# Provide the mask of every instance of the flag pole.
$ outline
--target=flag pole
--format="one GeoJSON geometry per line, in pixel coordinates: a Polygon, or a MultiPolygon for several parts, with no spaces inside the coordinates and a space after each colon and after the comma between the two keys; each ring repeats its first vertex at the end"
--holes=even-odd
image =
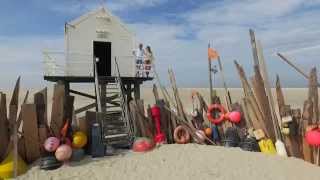
{"type": "MultiPolygon", "coordinates": [[[[212,84],[212,73],[211,75],[212,69],[211,60],[208,54],[208,65],[209,79],[209,86],[210,90],[209,88],[210,92],[209,90],[210,94],[210,102],[212,105],[213,101],[213,91],[212,87],[213,89],[212,84]]],[[[208,45],[208,51],[210,47],[210,42],[208,45]]]]}

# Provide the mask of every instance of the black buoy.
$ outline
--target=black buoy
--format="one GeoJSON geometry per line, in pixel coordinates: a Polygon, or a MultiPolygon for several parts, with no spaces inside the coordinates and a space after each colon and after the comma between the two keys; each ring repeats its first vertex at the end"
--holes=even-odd
{"type": "Polygon", "coordinates": [[[238,147],[241,140],[237,129],[238,128],[230,127],[226,130],[225,135],[225,139],[222,141],[224,146],[227,147],[238,147]]]}
{"type": "Polygon", "coordinates": [[[258,143],[256,139],[252,137],[247,137],[249,138],[245,138],[240,144],[241,145],[239,145],[242,150],[247,151],[256,152],[260,152],[259,144],[258,143]]]}
{"type": "Polygon", "coordinates": [[[54,156],[49,156],[45,157],[42,157],[40,161],[41,161],[40,164],[40,169],[45,170],[53,170],[58,168],[62,166],[63,164],[63,163],[58,161],[54,156]]]}

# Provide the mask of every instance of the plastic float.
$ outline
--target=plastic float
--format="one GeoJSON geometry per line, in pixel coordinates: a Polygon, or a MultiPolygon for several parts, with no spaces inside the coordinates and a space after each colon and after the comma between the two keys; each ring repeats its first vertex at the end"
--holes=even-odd
{"type": "Polygon", "coordinates": [[[160,144],[165,142],[166,140],[165,135],[162,131],[161,133],[161,111],[159,107],[155,105],[151,108],[151,111],[152,117],[155,122],[156,132],[156,134],[154,138],[155,143],[159,144],[160,142],[160,144]]]}
{"type": "Polygon", "coordinates": [[[224,120],[228,120],[234,123],[239,123],[241,120],[241,113],[237,111],[234,111],[227,113],[225,109],[222,105],[218,104],[211,104],[208,108],[207,114],[208,120],[214,124],[218,125],[219,124],[224,120]],[[215,115],[218,114],[218,116],[215,115]]]}
{"type": "Polygon", "coordinates": [[[133,151],[136,152],[146,152],[151,150],[152,148],[153,150],[154,144],[151,139],[143,137],[142,138],[138,138],[134,141],[133,146],[133,151]]]}
{"type": "MultiPolygon", "coordinates": [[[[13,178],[14,169],[13,164],[13,151],[11,151],[3,161],[0,165],[0,179],[8,179],[13,178]]],[[[17,166],[18,175],[20,175],[26,172],[27,170],[27,166],[25,162],[24,162],[20,156],[18,156],[18,168],[17,166]]]]}
{"type": "Polygon", "coordinates": [[[190,135],[188,131],[182,126],[181,125],[177,127],[176,127],[174,131],[174,139],[177,144],[186,144],[190,142],[190,135]]]}

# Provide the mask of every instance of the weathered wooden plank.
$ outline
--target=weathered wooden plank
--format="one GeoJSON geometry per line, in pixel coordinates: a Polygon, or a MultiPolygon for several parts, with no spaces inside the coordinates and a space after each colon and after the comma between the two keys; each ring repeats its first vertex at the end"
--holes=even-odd
{"type": "Polygon", "coordinates": [[[95,107],[96,107],[96,103],[94,103],[96,102],[92,103],[83,107],[76,109],[74,113],[77,114],[78,114],[91,109],[95,107]]]}
{"type": "Polygon", "coordinates": [[[158,90],[156,84],[153,84],[153,93],[155,98],[155,102],[156,102],[160,99],[159,96],[158,90]]]}
{"type": "Polygon", "coordinates": [[[0,93],[0,94],[0,145],[1,143],[0,150],[0,162],[4,159],[7,149],[9,142],[9,137],[10,139],[9,132],[8,122],[7,115],[6,96],[6,94],[2,93],[0,93]]]}
{"type": "Polygon", "coordinates": [[[25,140],[24,136],[21,136],[18,141],[18,152],[21,158],[25,161],[26,161],[26,149],[25,140]]]}
{"type": "Polygon", "coordinates": [[[265,88],[265,87],[260,71],[258,67],[255,67],[255,74],[252,80],[253,88],[255,96],[259,106],[263,113],[264,121],[263,121],[267,130],[267,132],[265,132],[268,136],[270,138],[275,142],[276,138],[277,131],[276,126],[273,121],[272,114],[269,104],[269,100],[266,93],[265,88]]]}
{"type": "Polygon", "coordinates": [[[250,117],[252,121],[253,127],[256,129],[261,129],[266,133],[268,132],[264,123],[264,119],[262,111],[259,107],[257,102],[256,98],[255,98],[249,83],[247,79],[244,71],[242,67],[236,62],[238,61],[234,61],[234,63],[237,69],[241,82],[245,97],[247,102],[247,106],[249,107],[248,112],[248,113],[252,115],[250,117]]]}
{"type": "MultiPolygon", "coordinates": [[[[311,125],[312,121],[313,107],[312,101],[308,100],[306,101],[305,101],[304,105],[302,118],[303,120],[302,129],[303,133],[302,133],[304,136],[307,127],[310,125],[311,125]]],[[[305,138],[302,137],[302,149],[304,160],[307,161],[311,163],[313,163],[313,152],[312,148],[308,145],[305,139],[305,138]]]]}
{"type": "Polygon", "coordinates": [[[60,84],[55,84],[54,86],[54,90],[52,103],[52,107],[51,118],[50,127],[54,135],[58,137],[60,136],[60,130],[62,127],[64,123],[64,113],[65,95],[65,89],[64,85],[60,84]]]}
{"type": "MultiPolygon", "coordinates": [[[[20,109],[20,112],[18,116],[17,123],[17,127],[19,131],[22,122],[21,111],[20,109]]],[[[22,104],[25,104],[27,101],[29,95],[29,91],[27,91],[22,104]]]]}
{"type": "Polygon", "coordinates": [[[45,141],[48,137],[48,131],[47,126],[42,124],[43,125],[39,125],[38,130],[39,136],[39,140],[41,153],[42,155],[46,153],[46,152],[43,147],[43,146],[40,145],[44,144],[45,141]]]}
{"type": "Polygon", "coordinates": [[[46,124],[45,119],[45,114],[46,108],[44,96],[42,93],[38,92],[39,93],[34,94],[34,103],[36,106],[37,117],[38,125],[44,125],[46,124]]]}
{"type": "Polygon", "coordinates": [[[94,99],[95,101],[96,97],[96,96],[85,93],[70,89],[69,92],[74,94],[78,95],[92,99],[94,99]]]}
{"type": "Polygon", "coordinates": [[[36,160],[40,157],[40,143],[38,129],[37,116],[36,105],[34,104],[26,104],[22,105],[22,118],[24,122],[23,130],[25,138],[26,150],[26,161],[30,163],[36,160]]]}

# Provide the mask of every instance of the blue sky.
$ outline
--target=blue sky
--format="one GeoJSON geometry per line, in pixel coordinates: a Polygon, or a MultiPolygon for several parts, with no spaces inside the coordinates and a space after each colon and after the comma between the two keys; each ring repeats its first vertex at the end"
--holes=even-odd
{"type": "MultiPolygon", "coordinates": [[[[235,58],[244,66],[248,75],[252,75],[252,57],[248,29],[253,28],[256,32],[257,38],[261,40],[264,50],[270,76],[273,81],[278,73],[283,83],[289,87],[302,87],[306,85],[306,81],[277,57],[274,53],[281,52],[286,55],[307,72],[315,65],[319,68],[320,46],[320,0],[190,0],[51,0],[2,0],[0,6],[0,59],[2,63],[0,67],[0,82],[2,87],[13,87],[13,81],[18,75],[22,75],[24,87],[39,87],[46,84],[42,79],[43,68],[41,51],[45,49],[52,49],[63,50],[63,33],[64,23],[73,19],[88,11],[95,9],[102,4],[120,18],[136,33],[139,40],[144,43],[152,46],[156,56],[157,65],[163,80],[167,80],[167,68],[172,67],[176,73],[178,84],[183,87],[208,87],[206,48],[210,40],[221,55],[228,84],[232,87],[240,86],[233,62],[235,58]]],[[[220,79],[217,75],[217,85],[221,85],[220,79]]]]}

